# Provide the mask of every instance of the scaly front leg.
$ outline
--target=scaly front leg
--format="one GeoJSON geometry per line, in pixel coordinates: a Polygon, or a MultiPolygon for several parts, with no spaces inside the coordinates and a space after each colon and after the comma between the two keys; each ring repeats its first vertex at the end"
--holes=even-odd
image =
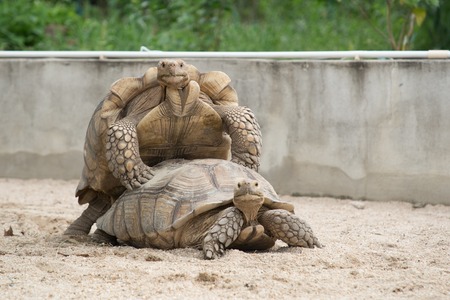
{"type": "Polygon", "coordinates": [[[139,154],[139,146],[137,138],[136,127],[131,121],[121,120],[110,126],[107,133],[106,150],[106,157],[108,162],[108,166],[110,170],[116,178],[120,179],[121,183],[128,189],[138,188],[153,177],[153,175],[150,167],[144,164],[139,154]]]}
{"type": "Polygon", "coordinates": [[[236,240],[240,233],[244,222],[243,214],[235,207],[229,207],[220,213],[219,218],[209,230],[204,239],[202,245],[203,252],[206,259],[215,259],[224,255],[225,249],[231,245],[236,240]]]}
{"type": "Polygon", "coordinates": [[[225,125],[226,131],[228,132],[232,140],[231,149],[232,157],[232,161],[255,170],[258,170],[260,163],[261,150],[262,146],[262,141],[260,127],[252,111],[248,107],[240,106],[224,106],[216,105],[212,107],[219,113],[225,125]]]}
{"type": "Polygon", "coordinates": [[[258,220],[271,235],[276,238],[281,240],[291,246],[314,248],[314,246],[321,248],[322,246],[308,224],[295,215],[286,210],[280,209],[276,209],[272,210],[268,210],[261,215],[258,220]]]}

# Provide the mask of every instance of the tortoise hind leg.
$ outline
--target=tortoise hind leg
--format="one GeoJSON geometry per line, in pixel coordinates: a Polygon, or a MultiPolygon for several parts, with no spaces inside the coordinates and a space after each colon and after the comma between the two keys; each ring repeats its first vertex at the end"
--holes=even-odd
{"type": "Polygon", "coordinates": [[[268,210],[261,215],[258,220],[270,234],[286,243],[290,246],[304,247],[309,248],[314,248],[314,246],[321,248],[322,246],[313,232],[310,226],[306,222],[301,220],[300,218],[286,210],[280,209],[273,210],[268,210]]]}
{"type": "Polygon", "coordinates": [[[225,249],[231,245],[236,240],[240,233],[244,220],[243,214],[235,207],[229,207],[221,212],[216,221],[208,231],[203,241],[202,247],[205,259],[215,259],[223,256],[225,249]]]}
{"type": "Polygon", "coordinates": [[[66,230],[63,235],[85,235],[89,234],[92,226],[100,216],[102,216],[111,206],[111,202],[108,195],[103,194],[99,193],[96,198],[90,201],[88,207],[83,212],[80,217],[75,220],[66,230]]]}

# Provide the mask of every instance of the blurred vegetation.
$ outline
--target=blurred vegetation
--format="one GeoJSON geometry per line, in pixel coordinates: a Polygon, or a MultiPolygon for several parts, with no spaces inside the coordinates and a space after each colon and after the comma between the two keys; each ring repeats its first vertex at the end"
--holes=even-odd
{"type": "Polygon", "coordinates": [[[450,49],[450,0],[294,0],[290,1],[258,0],[89,0],[0,0],[0,50],[138,50],[142,45],[154,50],[179,51],[300,51],[325,50],[450,49]]]}

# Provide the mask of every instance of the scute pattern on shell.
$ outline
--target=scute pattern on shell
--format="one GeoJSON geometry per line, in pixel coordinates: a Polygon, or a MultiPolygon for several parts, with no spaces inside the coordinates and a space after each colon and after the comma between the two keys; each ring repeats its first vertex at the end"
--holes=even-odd
{"type": "Polygon", "coordinates": [[[234,193],[234,188],[239,179],[244,178],[258,181],[266,199],[264,204],[270,208],[282,208],[293,212],[293,207],[290,203],[281,202],[273,188],[263,177],[256,172],[245,167],[229,161],[215,159],[189,160],[178,159],[165,161],[155,166],[155,176],[140,188],[132,191],[127,191],[118,199],[110,210],[102,217],[97,220],[97,227],[112,235],[124,241],[132,240],[134,245],[139,246],[145,245],[145,239],[151,239],[154,245],[156,239],[160,248],[173,248],[173,234],[175,229],[179,228],[192,218],[212,209],[231,204],[234,193]]]}
{"type": "MultiPolygon", "coordinates": [[[[150,67],[142,77],[123,77],[112,84],[109,91],[93,113],[86,134],[84,149],[84,166],[75,194],[80,204],[90,204],[83,214],[70,225],[65,234],[71,235],[88,234],[95,220],[103,214],[103,208],[109,207],[126,189],[138,188],[153,176],[152,167],[161,161],[173,158],[195,159],[206,158],[233,159],[233,161],[253,169],[258,169],[261,152],[261,134],[255,117],[250,109],[239,106],[237,93],[230,84],[231,80],[228,75],[220,71],[201,73],[195,67],[179,61],[181,68],[185,67],[191,80],[188,85],[181,90],[165,84],[160,79],[160,67],[150,67]],[[239,130],[233,127],[234,120],[239,120],[239,130]],[[155,114],[161,112],[164,117],[155,118],[155,114]],[[167,105],[171,105],[171,110],[165,110],[167,105]],[[240,123],[247,122],[244,129],[240,123]],[[143,126],[149,123],[151,128],[143,126]]],[[[182,69],[179,75],[187,80],[186,73],[182,69]]]]}
{"type": "MultiPolygon", "coordinates": [[[[108,166],[108,161],[106,157],[107,129],[114,123],[121,119],[126,118],[137,124],[143,117],[163,100],[164,92],[157,79],[157,67],[151,67],[140,77],[123,77],[112,84],[108,93],[98,106],[91,119],[87,130],[84,149],[84,157],[85,163],[75,195],[79,198],[79,204],[85,204],[96,198],[98,193],[104,193],[115,199],[123,192],[124,188],[117,177],[113,175],[108,166]]],[[[235,90],[227,84],[231,81],[227,74],[217,71],[202,73],[193,65],[187,65],[189,76],[193,80],[200,83],[202,94],[207,95],[205,101],[211,98],[214,103],[219,105],[232,106],[238,105],[238,98],[235,90]]]]}

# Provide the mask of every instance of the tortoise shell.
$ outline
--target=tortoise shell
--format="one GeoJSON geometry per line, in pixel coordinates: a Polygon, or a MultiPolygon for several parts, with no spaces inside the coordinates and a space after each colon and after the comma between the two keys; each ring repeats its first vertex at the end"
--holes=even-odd
{"type": "Polygon", "coordinates": [[[135,190],[125,192],[102,217],[97,220],[97,227],[105,232],[133,245],[143,247],[149,244],[165,249],[174,247],[176,243],[174,236],[176,230],[193,218],[205,212],[218,208],[232,205],[236,183],[241,179],[257,180],[265,197],[264,205],[270,209],[284,209],[294,213],[293,205],[280,200],[270,183],[255,171],[230,161],[215,159],[188,160],[176,159],[162,162],[154,167],[155,176],[140,188],[135,190]]]}
{"type": "MultiPolygon", "coordinates": [[[[87,129],[84,150],[84,166],[76,192],[79,204],[85,204],[96,198],[98,193],[103,193],[115,200],[125,189],[119,180],[114,177],[108,166],[105,146],[108,128],[113,123],[124,118],[132,119],[136,124],[164,100],[164,91],[157,79],[157,67],[152,67],[147,70],[142,77],[126,77],[118,80],[112,84],[109,92],[97,107],[93,114],[87,129]]],[[[228,84],[232,81],[225,73],[217,71],[201,73],[193,65],[188,65],[188,72],[191,79],[199,83],[202,100],[219,105],[228,105],[233,106],[238,105],[238,98],[234,90],[228,84]]]]}

